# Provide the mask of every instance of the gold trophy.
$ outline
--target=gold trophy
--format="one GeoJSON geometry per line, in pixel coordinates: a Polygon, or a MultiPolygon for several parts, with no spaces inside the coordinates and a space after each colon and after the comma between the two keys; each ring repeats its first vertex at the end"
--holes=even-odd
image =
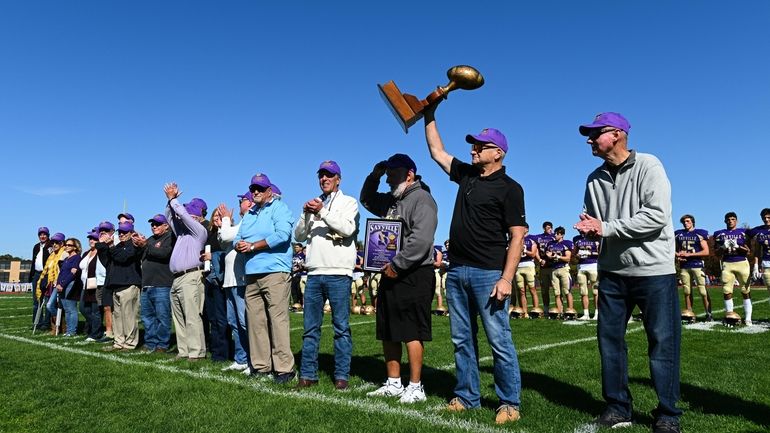
{"type": "Polygon", "coordinates": [[[422,101],[410,94],[402,93],[392,80],[382,85],[378,84],[379,92],[405,133],[409,133],[407,129],[423,117],[423,109],[427,106],[432,104],[440,98],[446,99],[449,92],[457,89],[472,90],[481,87],[484,83],[484,79],[480,72],[471,66],[459,65],[451,68],[446,72],[450,82],[445,86],[440,86],[422,101]]]}

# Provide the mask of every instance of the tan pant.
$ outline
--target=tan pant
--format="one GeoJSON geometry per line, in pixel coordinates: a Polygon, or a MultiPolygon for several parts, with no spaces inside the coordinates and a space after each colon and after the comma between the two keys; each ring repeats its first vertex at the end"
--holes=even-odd
{"type": "Polygon", "coordinates": [[[768,267],[764,268],[762,276],[765,285],[768,290],[770,290],[770,268],[766,268],[768,267]]]}
{"type": "Polygon", "coordinates": [[[526,267],[521,267],[517,268],[515,275],[515,280],[517,289],[522,293],[526,289],[534,288],[535,284],[535,266],[528,266],[526,267]]]}
{"type": "Polygon", "coordinates": [[[277,272],[268,274],[246,275],[246,283],[245,296],[250,358],[252,366],[256,371],[265,373],[273,371],[278,374],[288,373],[292,371],[294,366],[294,358],[290,345],[290,326],[288,312],[288,306],[290,291],[290,282],[288,273],[277,272]]]}
{"type": "Polygon", "coordinates": [[[565,267],[554,269],[552,273],[551,282],[554,292],[554,293],[557,298],[561,294],[566,295],[570,293],[570,270],[569,266],[565,266],[565,267]]]}
{"type": "Polygon", "coordinates": [[[708,297],[705,284],[705,274],[702,268],[682,268],[679,273],[679,277],[682,282],[683,290],[684,294],[688,296],[691,294],[691,288],[693,280],[696,284],[699,292],[702,297],[708,297]]]}
{"type": "Polygon", "coordinates": [[[379,273],[371,273],[369,277],[369,281],[368,281],[370,296],[372,297],[376,297],[378,293],[378,289],[380,284],[381,274],[379,273]]]}
{"type": "Polygon", "coordinates": [[[351,281],[351,295],[355,296],[363,292],[363,290],[365,286],[364,282],[363,277],[359,278],[358,278],[351,281]]]}
{"type": "Polygon", "coordinates": [[[128,349],[135,349],[139,342],[138,323],[139,301],[140,287],[133,285],[120,290],[114,290],[113,297],[113,304],[112,316],[113,320],[112,327],[114,338],[113,346],[128,349]]]}
{"type": "Polygon", "coordinates": [[[743,294],[750,294],[750,268],[748,260],[744,260],[739,262],[723,262],[722,267],[721,278],[723,282],[723,294],[732,294],[735,281],[737,280],[743,294]]]}
{"type": "Polygon", "coordinates": [[[439,268],[434,270],[435,276],[435,287],[434,294],[437,296],[445,297],[446,272],[442,272],[439,268]]]}
{"type": "Polygon", "coordinates": [[[579,287],[581,296],[586,296],[589,294],[588,290],[590,285],[592,292],[597,290],[598,272],[596,269],[586,269],[582,270],[578,270],[577,275],[577,280],[579,287]]]}
{"type": "Polygon", "coordinates": [[[202,271],[193,271],[173,279],[171,290],[171,305],[177,341],[178,355],[182,357],[197,358],[205,358],[206,354],[205,337],[202,319],[202,314],[204,302],[204,286],[202,276],[202,271]]]}

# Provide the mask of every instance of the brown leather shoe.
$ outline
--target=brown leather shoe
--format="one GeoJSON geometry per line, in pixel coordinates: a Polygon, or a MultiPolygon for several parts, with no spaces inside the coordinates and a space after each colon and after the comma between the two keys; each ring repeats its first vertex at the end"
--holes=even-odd
{"type": "Polygon", "coordinates": [[[347,380],[341,379],[336,379],[334,385],[336,390],[347,390],[349,385],[347,380]]]}
{"type": "Polygon", "coordinates": [[[308,379],[300,378],[297,383],[296,388],[300,389],[303,388],[308,388],[317,385],[318,381],[319,380],[312,380],[308,379]]]}

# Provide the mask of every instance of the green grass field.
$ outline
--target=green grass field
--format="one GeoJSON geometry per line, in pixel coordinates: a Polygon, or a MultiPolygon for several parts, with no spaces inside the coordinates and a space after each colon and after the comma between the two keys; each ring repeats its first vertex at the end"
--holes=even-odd
{"type": "MultiPolygon", "coordinates": [[[[595,322],[568,322],[544,320],[513,320],[512,327],[522,372],[522,421],[500,428],[494,424],[495,398],[488,345],[480,344],[483,408],[454,415],[442,410],[454,387],[453,353],[447,317],[433,317],[434,341],[427,343],[423,381],[429,401],[405,407],[394,400],[365,397],[385,377],[381,349],[374,336],[374,316],[351,316],[354,344],[351,389],[342,393],[333,389],[330,376],[333,369],[331,328],[324,327],[320,357],[321,385],[304,391],[255,380],[233,372],[221,373],[222,363],[174,361],[172,356],[137,352],[105,353],[100,350],[103,344],[85,342],[83,337],[69,338],[31,333],[31,296],[0,295],[0,432],[305,432],[435,432],[444,431],[595,432],[588,422],[603,410],[595,322]]],[[[727,329],[717,322],[689,325],[683,328],[681,386],[682,428],[690,432],[770,432],[770,305],[766,289],[754,289],[754,327],[727,329]]],[[[652,421],[649,412],[657,405],[647,366],[645,335],[640,322],[632,322],[628,330],[630,379],[635,406],[634,426],[622,431],[647,432],[652,421]]],[[[292,314],[292,346],[298,361],[301,345],[302,315],[292,314]]],[[[720,291],[711,289],[716,319],[723,317],[720,291]]],[[[702,312],[699,296],[695,296],[696,313],[702,312]]],[[[742,315],[742,304],[736,300],[736,310],[742,315]]]]}

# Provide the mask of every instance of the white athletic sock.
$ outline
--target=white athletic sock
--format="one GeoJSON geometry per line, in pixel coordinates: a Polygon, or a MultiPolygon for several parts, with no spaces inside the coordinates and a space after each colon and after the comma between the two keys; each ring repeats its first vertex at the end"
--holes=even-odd
{"type": "Polygon", "coordinates": [[[590,315],[589,314],[589,310],[588,309],[584,309],[583,311],[583,315],[586,316],[590,315]]]}
{"type": "Polygon", "coordinates": [[[421,381],[415,382],[410,381],[409,383],[409,387],[412,388],[419,388],[421,385],[421,381]]]}
{"type": "Polygon", "coordinates": [[[751,299],[744,299],[743,302],[745,314],[745,316],[744,320],[747,321],[751,321],[752,319],[752,310],[753,308],[751,299]]]}
{"type": "Polygon", "coordinates": [[[388,385],[400,388],[403,386],[400,377],[394,378],[388,377],[388,385]]]}
{"type": "Polygon", "coordinates": [[[733,301],[732,299],[724,300],[726,312],[732,312],[733,310],[733,301]]]}

